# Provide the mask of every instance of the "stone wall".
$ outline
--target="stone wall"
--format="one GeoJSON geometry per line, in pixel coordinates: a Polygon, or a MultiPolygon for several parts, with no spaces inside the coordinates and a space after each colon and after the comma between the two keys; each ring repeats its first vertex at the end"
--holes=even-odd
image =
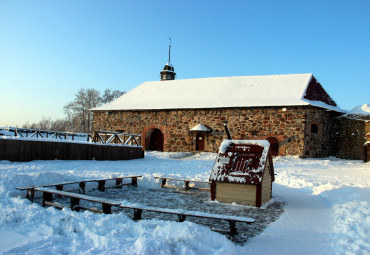
{"type": "Polygon", "coordinates": [[[138,111],[94,112],[93,129],[98,130],[105,130],[132,133],[142,135],[144,149],[148,149],[151,133],[155,128],[161,130],[164,136],[164,151],[180,151],[193,152],[196,148],[196,133],[189,130],[200,123],[212,130],[205,133],[204,151],[217,152],[222,140],[227,138],[223,124],[227,121],[233,139],[265,139],[275,137],[279,144],[278,155],[298,155],[302,157],[321,157],[330,155],[329,138],[331,123],[331,113],[318,108],[310,107],[264,107],[254,108],[211,109],[195,110],[138,111]],[[316,123],[318,127],[318,133],[311,134],[311,123],[316,123]]]}
{"type": "Polygon", "coordinates": [[[306,121],[306,125],[304,141],[304,152],[303,157],[310,157],[308,158],[317,157],[324,157],[331,156],[333,152],[333,142],[331,136],[334,127],[333,120],[336,114],[336,113],[329,111],[321,110],[317,108],[307,108],[305,117],[306,121]]]}
{"type": "Polygon", "coordinates": [[[370,120],[367,120],[363,117],[359,118],[355,116],[347,116],[335,119],[335,131],[332,138],[335,144],[333,155],[340,158],[362,160],[364,160],[364,144],[367,140],[367,133],[370,133],[370,120]]]}

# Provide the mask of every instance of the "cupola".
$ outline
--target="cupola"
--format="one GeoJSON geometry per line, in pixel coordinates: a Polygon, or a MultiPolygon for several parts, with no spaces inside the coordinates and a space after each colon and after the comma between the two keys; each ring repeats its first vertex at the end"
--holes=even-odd
{"type": "Polygon", "coordinates": [[[174,80],[176,75],[175,71],[174,73],[174,68],[172,64],[168,63],[166,63],[163,69],[160,73],[161,77],[161,81],[168,80],[174,80]]]}
{"type": "Polygon", "coordinates": [[[168,63],[166,63],[163,69],[160,73],[161,81],[170,80],[175,80],[176,73],[174,72],[174,68],[172,64],[170,62],[171,44],[171,39],[170,37],[169,52],[169,56],[168,63]]]}

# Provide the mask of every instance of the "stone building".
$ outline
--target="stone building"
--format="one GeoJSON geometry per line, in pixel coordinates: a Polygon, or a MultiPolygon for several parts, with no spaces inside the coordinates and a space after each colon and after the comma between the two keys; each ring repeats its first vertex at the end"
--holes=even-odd
{"type": "Polygon", "coordinates": [[[334,155],[340,158],[353,159],[362,159],[366,162],[370,161],[370,104],[365,104],[355,108],[344,115],[340,116],[334,120],[334,130],[332,134],[332,141],[334,145],[335,143],[333,154],[334,155]]]}
{"type": "Polygon", "coordinates": [[[312,74],[300,74],[227,77],[175,80],[174,67],[167,63],[162,71],[160,81],[145,82],[109,104],[91,109],[94,113],[93,128],[97,130],[106,130],[129,133],[142,134],[143,148],[147,150],[195,152],[200,151],[216,152],[222,141],[227,138],[223,128],[224,123],[228,123],[233,139],[249,140],[254,139],[265,139],[270,142],[273,155],[298,155],[302,157],[323,157],[333,155],[337,150],[333,137],[337,118],[342,115],[344,111],[340,109],[312,74]]]}

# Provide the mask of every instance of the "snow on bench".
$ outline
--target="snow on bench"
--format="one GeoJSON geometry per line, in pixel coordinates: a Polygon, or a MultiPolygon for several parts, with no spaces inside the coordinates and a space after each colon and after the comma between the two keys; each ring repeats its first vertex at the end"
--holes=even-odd
{"type": "Polygon", "coordinates": [[[78,211],[81,209],[89,210],[89,211],[101,213],[110,214],[112,206],[116,206],[125,209],[134,209],[134,220],[142,220],[142,211],[149,211],[153,212],[170,214],[174,214],[178,215],[178,221],[181,222],[185,221],[187,217],[193,217],[213,219],[224,220],[228,221],[230,228],[229,234],[233,236],[237,234],[236,222],[241,222],[249,224],[254,223],[255,219],[251,218],[227,215],[214,214],[202,212],[194,211],[188,211],[154,207],[137,205],[126,205],[114,200],[107,199],[101,198],[80,194],[57,190],[52,189],[43,187],[34,188],[33,190],[43,192],[43,197],[42,206],[47,206],[48,205],[58,207],[66,207],[64,206],[53,202],[53,195],[63,196],[71,198],[71,204],[70,209],[78,211]],[[102,212],[91,208],[85,208],[80,206],[80,200],[85,200],[91,202],[98,203],[102,204],[102,212]]]}
{"type": "Polygon", "coordinates": [[[98,190],[100,191],[104,191],[106,187],[105,186],[106,181],[111,180],[116,180],[116,184],[112,187],[118,187],[124,185],[128,185],[137,186],[137,179],[143,177],[141,176],[123,176],[121,177],[116,177],[104,179],[95,179],[79,181],[70,182],[66,182],[54,184],[41,185],[37,185],[25,187],[18,187],[15,189],[20,190],[27,190],[27,199],[33,201],[34,197],[35,190],[36,188],[47,187],[56,187],[57,190],[62,191],[64,185],[79,184],[79,188],[83,194],[84,192],[85,194],[85,189],[87,181],[88,182],[98,182],[98,190]],[[123,184],[123,179],[128,179],[131,178],[131,183],[123,184]]]}
{"type": "Polygon", "coordinates": [[[52,195],[54,194],[55,195],[67,197],[71,198],[71,204],[70,209],[78,211],[82,208],[79,204],[80,200],[84,200],[97,203],[101,203],[102,205],[102,211],[97,211],[93,209],[88,208],[84,208],[82,209],[87,209],[91,211],[98,212],[102,212],[108,214],[112,213],[111,212],[111,206],[119,206],[120,204],[121,203],[113,200],[95,197],[90,196],[82,194],[80,194],[69,192],[57,190],[42,187],[36,188],[35,187],[35,191],[38,191],[43,192],[43,198],[42,205],[44,206],[49,205],[59,207],[64,207],[58,204],[54,203],[53,204],[53,199],[52,195]]]}
{"type": "Polygon", "coordinates": [[[230,228],[229,234],[233,236],[237,234],[237,229],[235,223],[240,222],[251,224],[255,222],[255,219],[247,217],[227,215],[215,214],[208,213],[196,211],[188,211],[163,208],[152,207],[144,206],[130,206],[121,204],[119,207],[123,208],[134,209],[134,220],[140,220],[142,219],[141,215],[143,211],[149,211],[153,212],[170,214],[174,214],[178,215],[178,221],[181,222],[185,221],[187,217],[194,217],[211,219],[224,220],[228,221],[230,228]]]}
{"type": "Polygon", "coordinates": [[[189,187],[190,182],[199,183],[209,184],[209,182],[203,181],[189,180],[185,179],[181,179],[166,177],[153,177],[156,179],[161,179],[161,188],[177,188],[172,186],[166,185],[167,184],[167,180],[182,181],[186,182],[185,183],[185,190],[194,189],[201,190],[205,190],[209,191],[210,189],[203,188],[199,188],[189,187]]]}

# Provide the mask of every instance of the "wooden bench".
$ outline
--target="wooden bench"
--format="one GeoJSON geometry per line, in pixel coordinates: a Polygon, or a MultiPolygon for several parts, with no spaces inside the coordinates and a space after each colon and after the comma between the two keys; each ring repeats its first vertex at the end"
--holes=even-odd
{"type": "Polygon", "coordinates": [[[34,188],[35,190],[43,193],[42,206],[48,206],[46,205],[62,208],[67,207],[53,202],[53,195],[61,196],[70,198],[70,208],[73,210],[78,211],[82,209],[87,210],[94,212],[100,213],[111,214],[111,207],[114,206],[125,209],[130,209],[134,210],[134,215],[133,220],[142,220],[142,211],[147,211],[159,213],[173,214],[178,216],[178,221],[181,222],[185,221],[187,217],[194,217],[211,219],[224,220],[228,221],[230,228],[229,234],[233,236],[238,234],[236,226],[236,222],[240,222],[248,224],[254,223],[256,219],[245,217],[241,217],[226,215],[215,214],[193,211],[176,210],[172,209],[160,208],[145,206],[131,206],[122,204],[117,201],[101,198],[80,194],[63,191],[42,187],[37,187],[39,188],[34,188]],[[91,201],[89,202],[99,203],[103,206],[101,211],[90,208],[85,208],[80,205],[80,200],[91,201]]]}
{"type": "Polygon", "coordinates": [[[88,182],[98,182],[98,190],[100,191],[104,191],[106,187],[105,186],[106,181],[111,180],[115,180],[116,182],[114,187],[121,187],[124,185],[128,185],[137,186],[137,179],[143,176],[125,176],[121,177],[117,177],[105,179],[96,179],[80,181],[70,182],[66,182],[54,184],[41,185],[37,186],[37,185],[26,187],[19,187],[15,189],[20,190],[27,190],[27,199],[31,200],[32,202],[34,199],[35,188],[48,187],[56,187],[57,190],[62,191],[64,186],[67,185],[75,184],[79,183],[79,188],[82,193],[85,194],[85,189],[87,181],[88,182]],[[127,183],[125,184],[123,183],[123,179],[128,179],[131,178],[131,183],[127,183]]]}
{"type": "Polygon", "coordinates": [[[34,189],[35,191],[39,191],[43,193],[43,197],[42,204],[44,206],[48,205],[58,207],[66,207],[59,204],[53,202],[53,195],[56,195],[71,198],[71,202],[70,208],[73,210],[79,211],[80,209],[84,209],[89,210],[95,212],[109,214],[111,213],[111,206],[119,206],[121,203],[113,200],[106,199],[80,194],[69,192],[58,190],[51,189],[43,187],[39,187],[34,189]],[[98,211],[90,208],[84,208],[80,206],[80,200],[84,200],[92,202],[99,203],[102,205],[102,211],[98,211]]]}
{"type": "Polygon", "coordinates": [[[210,189],[208,188],[198,188],[190,187],[189,185],[191,182],[198,183],[210,184],[209,182],[201,181],[191,180],[181,179],[166,177],[153,177],[156,179],[160,179],[161,181],[161,188],[177,188],[177,187],[170,186],[165,184],[167,184],[167,180],[182,181],[185,183],[185,190],[193,189],[202,190],[210,191],[210,189]]]}
{"type": "Polygon", "coordinates": [[[248,224],[251,224],[255,222],[255,219],[247,217],[243,217],[226,215],[214,214],[195,211],[189,211],[169,209],[164,208],[148,207],[143,206],[137,207],[122,205],[122,204],[118,207],[128,209],[134,209],[134,215],[133,220],[141,220],[142,216],[141,215],[143,211],[148,211],[160,213],[173,214],[178,216],[178,222],[182,222],[186,220],[186,217],[191,217],[204,218],[211,219],[224,220],[228,221],[230,228],[229,235],[233,236],[238,234],[236,226],[236,222],[240,222],[248,224]]]}

